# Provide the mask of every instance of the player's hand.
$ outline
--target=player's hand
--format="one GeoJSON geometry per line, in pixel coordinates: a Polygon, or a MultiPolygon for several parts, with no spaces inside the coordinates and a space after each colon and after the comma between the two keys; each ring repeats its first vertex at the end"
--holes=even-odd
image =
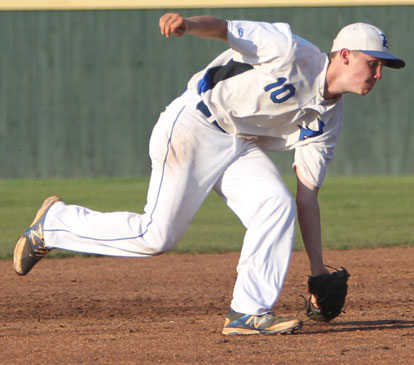
{"type": "Polygon", "coordinates": [[[167,13],[160,17],[159,23],[161,34],[169,38],[171,34],[175,35],[175,36],[179,37],[183,36],[186,32],[186,21],[184,17],[177,13],[167,13]]]}
{"type": "Polygon", "coordinates": [[[323,275],[324,274],[329,274],[329,270],[323,265],[321,266],[317,266],[311,265],[311,276],[323,275]]]}

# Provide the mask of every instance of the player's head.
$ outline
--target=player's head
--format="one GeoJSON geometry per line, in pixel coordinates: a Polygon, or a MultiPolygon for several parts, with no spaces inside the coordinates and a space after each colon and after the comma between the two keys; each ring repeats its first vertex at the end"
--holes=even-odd
{"type": "Polygon", "coordinates": [[[384,61],[385,66],[393,68],[402,68],[406,65],[404,61],[392,55],[389,51],[389,45],[385,34],[378,28],[372,25],[364,23],[355,23],[346,26],[340,30],[336,38],[334,39],[331,53],[339,52],[343,49],[347,49],[351,51],[358,51],[379,59],[384,61]]]}
{"type": "Polygon", "coordinates": [[[382,78],[382,68],[385,66],[393,68],[401,68],[405,66],[404,61],[392,55],[389,51],[389,46],[385,35],[381,30],[374,26],[363,23],[356,23],[344,27],[338,34],[333,43],[331,54],[331,75],[336,76],[327,81],[332,90],[336,88],[338,93],[342,93],[349,92],[364,95],[371,91],[374,87],[377,81],[382,78]],[[335,87],[331,86],[334,82],[335,87]]]}

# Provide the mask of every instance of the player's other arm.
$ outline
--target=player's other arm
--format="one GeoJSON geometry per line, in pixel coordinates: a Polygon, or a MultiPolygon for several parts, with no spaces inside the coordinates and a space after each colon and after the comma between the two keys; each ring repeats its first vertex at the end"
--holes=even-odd
{"type": "Polygon", "coordinates": [[[224,41],[227,41],[227,21],[223,19],[211,16],[197,16],[186,18],[177,13],[166,13],[160,18],[159,23],[161,34],[165,35],[168,38],[172,34],[178,37],[188,34],[204,38],[216,39],[224,41]]]}
{"type": "Polygon", "coordinates": [[[300,167],[296,166],[297,184],[297,194],[296,199],[299,224],[306,251],[310,262],[311,274],[313,276],[323,274],[329,272],[325,267],[323,262],[322,251],[321,229],[320,212],[318,198],[319,188],[313,185],[304,178],[300,172],[300,167]]]}

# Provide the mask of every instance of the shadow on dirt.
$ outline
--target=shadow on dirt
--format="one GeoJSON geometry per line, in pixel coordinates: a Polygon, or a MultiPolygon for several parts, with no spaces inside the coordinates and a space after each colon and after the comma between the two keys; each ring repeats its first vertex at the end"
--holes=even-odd
{"type": "Polygon", "coordinates": [[[337,322],[331,323],[317,323],[311,324],[307,323],[299,334],[312,334],[335,333],[345,332],[364,331],[389,330],[396,329],[403,329],[414,328],[414,321],[404,320],[393,320],[366,321],[337,322]]]}

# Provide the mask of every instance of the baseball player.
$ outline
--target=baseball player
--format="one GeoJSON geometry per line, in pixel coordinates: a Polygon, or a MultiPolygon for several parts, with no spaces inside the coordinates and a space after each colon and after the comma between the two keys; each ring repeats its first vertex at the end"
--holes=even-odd
{"type": "Polygon", "coordinates": [[[154,128],[150,142],[152,171],[144,214],[129,212],[100,213],[77,205],[66,205],[57,195],[46,199],[28,230],[19,238],[14,251],[14,268],[19,275],[25,275],[50,249],[61,249],[94,254],[133,257],[148,257],[173,249],[184,233],[205,198],[213,188],[247,228],[237,268],[237,278],[222,334],[292,333],[302,327],[299,319],[278,317],[271,311],[280,293],[287,272],[295,234],[295,220],[297,214],[310,265],[310,274],[314,276],[327,273],[322,256],[318,192],[324,179],[328,162],[332,158],[343,119],[343,93],[350,92],[363,95],[368,93],[381,78],[383,66],[398,68],[405,67],[404,61],[390,54],[387,40],[383,32],[374,26],[362,23],[352,24],[342,29],[335,40],[330,55],[321,53],[317,47],[293,33],[288,24],[244,21],[231,21],[209,16],[184,17],[176,13],[166,13],[159,20],[161,33],[167,37],[187,34],[227,42],[230,47],[189,80],[187,90],[164,110],[154,128]],[[297,191],[296,204],[284,183],[275,165],[263,151],[279,151],[295,149],[293,167],[297,176],[297,191]]]}

